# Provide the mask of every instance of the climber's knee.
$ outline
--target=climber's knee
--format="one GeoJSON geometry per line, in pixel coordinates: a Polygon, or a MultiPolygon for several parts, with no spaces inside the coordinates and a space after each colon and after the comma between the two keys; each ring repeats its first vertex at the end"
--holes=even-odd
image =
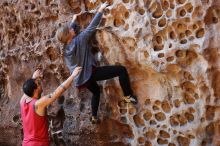
{"type": "Polygon", "coordinates": [[[127,71],[126,67],[120,65],[118,68],[118,70],[119,76],[124,75],[128,74],[127,73],[127,71]]]}

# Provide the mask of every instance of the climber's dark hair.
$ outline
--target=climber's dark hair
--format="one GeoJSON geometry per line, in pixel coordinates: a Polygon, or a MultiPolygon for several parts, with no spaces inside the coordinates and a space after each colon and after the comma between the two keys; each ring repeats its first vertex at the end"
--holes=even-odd
{"type": "Polygon", "coordinates": [[[38,86],[37,85],[35,82],[35,79],[29,79],[26,81],[25,82],[23,85],[23,91],[27,96],[32,97],[34,93],[34,90],[37,89],[38,86]]]}

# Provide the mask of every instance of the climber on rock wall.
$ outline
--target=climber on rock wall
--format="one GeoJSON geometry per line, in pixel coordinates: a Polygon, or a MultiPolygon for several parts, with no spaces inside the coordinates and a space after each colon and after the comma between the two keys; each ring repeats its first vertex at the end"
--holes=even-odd
{"type": "Polygon", "coordinates": [[[42,89],[40,82],[40,78],[42,77],[42,73],[40,70],[36,70],[34,73],[32,78],[27,80],[23,85],[23,90],[24,94],[21,99],[20,101],[21,115],[23,130],[24,136],[22,146],[49,146],[48,125],[47,115],[46,108],[51,104],[58,98],[59,98],[64,91],[70,87],[73,80],[81,71],[83,69],[80,67],[76,67],[69,78],[60,85],[55,91],[50,94],[41,97],[42,89]]]}
{"type": "Polygon", "coordinates": [[[125,67],[117,65],[97,67],[95,59],[91,51],[91,38],[95,31],[101,19],[103,14],[103,10],[108,6],[108,3],[102,3],[97,13],[89,25],[84,31],[80,32],[80,28],[75,22],[77,15],[74,15],[71,23],[64,26],[58,29],[56,33],[56,36],[59,41],[64,44],[64,56],[65,62],[70,72],[74,70],[76,66],[82,66],[83,68],[82,72],[74,79],[74,85],[79,88],[85,87],[91,91],[93,95],[91,103],[92,111],[91,122],[94,124],[99,122],[97,115],[99,105],[100,95],[100,88],[97,83],[97,81],[110,79],[115,77],[119,77],[120,84],[124,94],[123,98],[125,102],[136,104],[138,99],[133,94],[133,92],[130,86],[129,76],[125,67]]]}

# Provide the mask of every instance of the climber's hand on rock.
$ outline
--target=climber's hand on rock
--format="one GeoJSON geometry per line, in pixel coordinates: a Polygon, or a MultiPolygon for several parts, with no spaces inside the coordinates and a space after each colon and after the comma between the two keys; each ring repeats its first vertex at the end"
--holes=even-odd
{"type": "Polygon", "coordinates": [[[103,3],[102,3],[98,11],[99,12],[103,12],[103,10],[110,4],[107,2],[103,3]]]}
{"type": "Polygon", "coordinates": [[[75,14],[74,14],[71,22],[75,22],[76,18],[77,20],[77,15],[75,14]]]}
{"type": "Polygon", "coordinates": [[[32,78],[35,79],[44,77],[43,76],[43,74],[41,70],[39,69],[37,69],[33,74],[32,78]]]}
{"type": "Polygon", "coordinates": [[[74,21],[76,20],[78,16],[82,14],[82,12],[81,12],[77,14],[75,14],[73,15],[72,22],[76,22],[74,21]]]}
{"type": "Polygon", "coordinates": [[[72,73],[72,76],[76,77],[82,70],[82,67],[76,67],[72,73]]]}

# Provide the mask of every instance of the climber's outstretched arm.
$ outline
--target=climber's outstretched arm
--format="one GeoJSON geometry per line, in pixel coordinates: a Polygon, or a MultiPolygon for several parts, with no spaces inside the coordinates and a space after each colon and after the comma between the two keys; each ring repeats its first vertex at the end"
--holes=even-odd
{"type": "Polygon", "coordinates": [[[93,19],[89,25],[82,33],[82,35],[85,40],[89,40],[92,35],[95,31],[98,25],[99,24],[102,17],[103,11],[109,4],[106,2],[102,4],[98,10],[98,12],[93,19]]]}
{"type": "Polygon", "coordinates": [[[69,78],[66,80],[58,87],[57,88],[55,91],[45,96],[44,96],[37,101],[35,105],[35,108],[42,109],[53,103],[56,99],[60,97],[64,91],[65,91],[70,87],[73,80],[81,71],[83,69],[80,67],[76,67],[75,69],[69,78]]]}

